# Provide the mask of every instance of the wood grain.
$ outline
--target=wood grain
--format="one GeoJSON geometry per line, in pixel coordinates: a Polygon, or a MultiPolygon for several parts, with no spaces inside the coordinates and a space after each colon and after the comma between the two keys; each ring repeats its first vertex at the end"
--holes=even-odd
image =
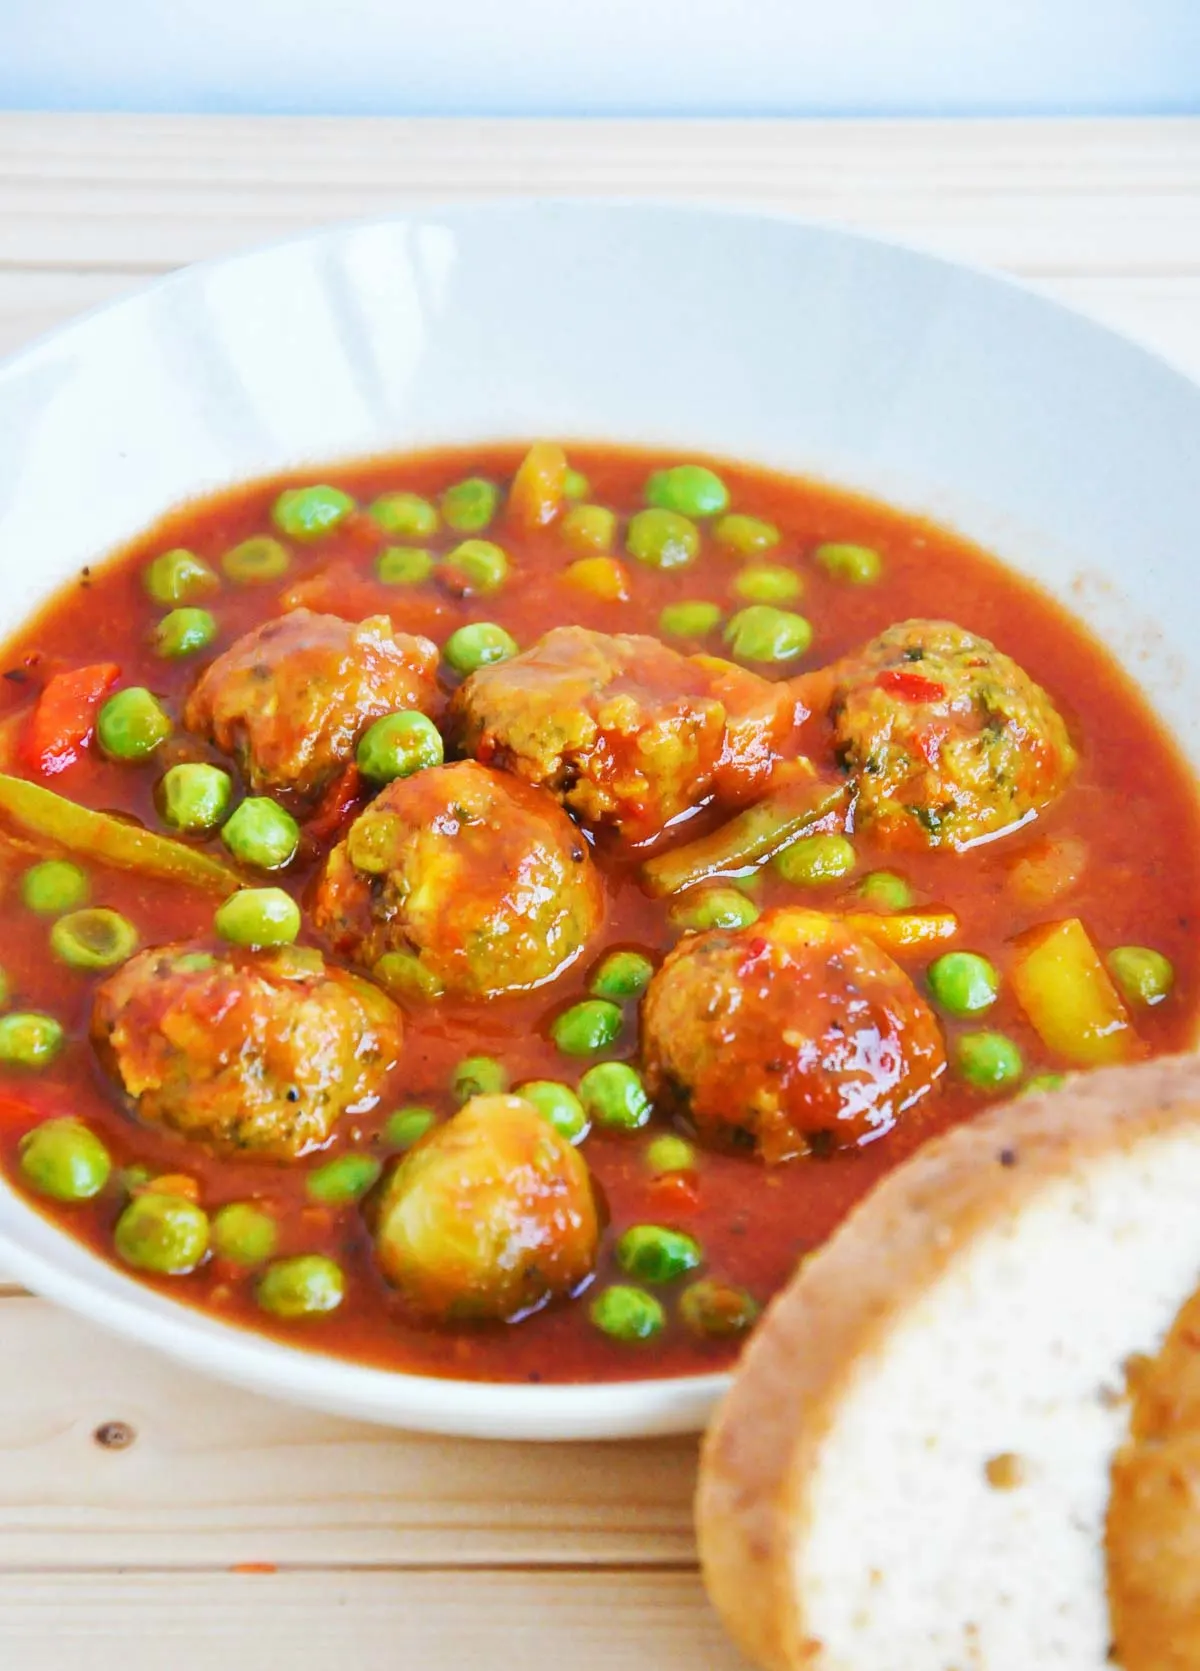
{"type": "MultiPolygon", "coordinates": [[[[0,1668],[6,1671],[221,1671],[248,1662],[258,1671],[446,1671],[502,1665],[506,1671],[736,1671],[701,1595],[690,1530],[694,1443],[545,1448],[424,1439],[346,1423],[224,1388],[105,1335],[0,1281],[0,1668]],[[123,1448],[100,1445],[96,1430],[117,1422],[131,1430],[123,1448]],[[282,1569],[270,1576],[228,1570],[265,1561],[282,1569]]],[[[1200,121],[928,122],[482,122],[25,116],[0,114],[0,354],[179,265],[336,221],[447,201],[532,193],[642,197],[755,206],[837,221],[1004,269],[1130,334],[1200,377],[1200,121]]]]}

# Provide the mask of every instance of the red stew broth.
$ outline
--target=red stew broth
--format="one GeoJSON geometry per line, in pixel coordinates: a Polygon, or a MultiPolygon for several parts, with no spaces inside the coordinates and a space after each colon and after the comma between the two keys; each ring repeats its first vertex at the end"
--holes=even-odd
{"type": "MultiPolygon", "coordinates": [[[[1173,961],[1177,982],[1168,1001],[1137,1014],[1136,1027],[1152,1054],[1187,1046],[1197,1012],[1200,824],[1193,781],[1179,754],[1106,650],[1044,594],[955,533],[857,496],[740,465],[717,463],[736,509],[776,522],[784,539],[764,560],[792,564],[804,581],[800,608],[815,628],[812,651],[776,677],[829,661],[893,623],[917,615],[944,617],[993,640],[1047,688],[1070,724],[1081,762],[1066,795],[1030,827],[966,853],[890,851],[857,834],[858,877],[875,868],[901,871],[922,901],[953,906],[962,926],[955,944],[984,954],[1005,972],[1017,931],[1067,915],[1080,915],[1101,951],[1126,942],[1154,946],[1173,961]],[[1082,885],[1039,911],[1016,907],[1006,878],[1013,861],[1047,836],[1078,835],[1090,854],[1082,885]],[[866,587],[830,579],[810,556],[821,540],[862,542],[884,554],[883,578],[866,587]]],[[[501,1057],[514,1084],[534,1076],[574,1081],[586,1065],[563,1057],[546,1037],[549,1019],[585,994],[589,971],[613,945],[663,952],[679,938],[635,880],[639,859],[601,839],[595,850],[608,893],[608,925],[591,955],[552,986],[523,997],[410,1007],[403,1058],[376,1112],[347,1121],[331,1150],[289,1166],[218,1158],[168,1132],[139,1126],[96,1061],[86,1031],[96,977],[64,968],[49,953],[48,924],[21,905],[18,882],[25,856],[9,859],[0,907],[5,964],[16,1006],[47,1009],[68,1027],[68,1045],[44,1072],[0,1070],[0,1147],[13,1178],[20,1136],[49,1113],[77,1113],[102,1135],[118,1164],[192,1175],[208,1208],[254,1195],[278,1208],[282,1253],[327,1251],[345,1266],[348,1297],[335,1315],[284,1325],[256,1307],[252,1277],[214,1259],[190,1276],[154,1282],[173,1297],[295,1343],[386,1366],[468,1378],[567,1382],[681,1374],[722,1368],[736,1354],[737,1342],[696,1340],[676,1319],[669,1289],[665,1333],[640,1346],[611,1341],[589,1322],[586,1299],[556,1303],[517,1324],[414,1329],[377,1270],[362,1209],[316,1207],[305,1198],[305,1172],[345,1146],[371,1148],[388,1113],[409,1102],[452,1113],[451,1073],[466,1054],[501,1057]]],[[[185,545],[214,564],[238,541],[270,529],[270,509],[281,487],[321,479],[345,488],[364,506],[381,492],[409,489],[430,496],[470,474],[508,482],[522,454],[515,446],[485,446],[309,471],[237,488],[175,511],[117,555],[84,571],[7,644],[0,683],[0,721],[29,707],[45,680],[62,667],[108,659],[161,696],[176,719],[200,667],[301,589],[300,602],[354,619],[376,612],[442,643],[459,624],[487,618],[507,627],[523,647],[555,624],[655,633],[661,606],[688,596],[740,607],[730,585],[743,562],[706,541],[691,567],[664,573],[628,560],[630,600],[605,603],[561,578],[576,556],[553,529],[521,536],[501,520],[483,534],[504,544],[513,568],[502,591],[475,601],[378,583],[373,559],[390,540],[362,513],[313,546],[292,546],[292,567],[282,583],[223,588],[211,601],[220,635],[205,654],[169,662],[152,654],[147,634],[162,612],[144,592],[142,569],[161,550],[185,545]]],[[[649,1221],[687,1230],[703,1244],[706,1273],[747,1287],[764,1302],[882,1174],[934,1133],[972,1116],[992,1099],[950,1072],[937,1092],[870,1147],[768,1168],[755,1159],[699,1151],[697,1171],[656,1183],[644,1155],[662,1120],[632,1137],[593,1131],[583,1149],[609,1213],[595,1282],[618,1280],[612,1242],[629,1225],[649,1221]]],[[[213,897],[92,867],[93,902],[121,910],[149,945],[211,932],[213,897]]],[[[160,826],[151,797],[159,769],[107,762],[94,750],[52,782],[63,795],[160,826]]],[[[591,480],[590,499],[629,514],[641,504],[649,471],[676,459],[629,449],[574,446],[570,461],[591,480]]],[[[1006,988],[984,1022],[942,1021],[950,1042],[963,1027],[999,1027],[1021,1045],[1029,1074],[1063,1067],[1043,1049],[1006,988]]],[[[93,1204],[43,1210],[107,1258],[122,1195],[111,1187],[93,1204]]],[[[856,880],[816,890],[792,888],[767,868],[755,902],[837,908],[856,880]]],[[[804,741],[828,766],[833,761],[825,728],[814,720],[804,741]]],[[[635,1009],[613,1055],[637,1057],[635,1009]]],[[[313,865],[291,869],[282,880],[303,899],[313,865]]],[[[931,953],[903,960],[919,985],[931,953]]],[[[680,646],[721,652],[719,629],[702,644],[680,646]]],[[[461,537],[444,531],[429,543],[442,550],[461,537]]]]}

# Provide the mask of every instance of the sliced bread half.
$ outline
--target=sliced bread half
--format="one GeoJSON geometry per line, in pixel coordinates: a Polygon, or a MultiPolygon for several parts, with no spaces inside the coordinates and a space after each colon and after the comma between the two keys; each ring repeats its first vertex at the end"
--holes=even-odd
{"type": "Polygon", "coordinates": [[[708,1589],[735,1638],[759,1664],[780,1671],[1101,1671],[1113,1664],[1103,1541],[1113,1462],[1129,1431],[1125,1368],[1133,1355],[1157,1352],[1200,1278],[1200,1058],[1188,1057],[1088,1075],[1049,1095],[1023,1097],[932,1143],[887,1178],[803,1268],[766,1317],[705,1442],[698,1499],[698,1534],[708,1589]]]}

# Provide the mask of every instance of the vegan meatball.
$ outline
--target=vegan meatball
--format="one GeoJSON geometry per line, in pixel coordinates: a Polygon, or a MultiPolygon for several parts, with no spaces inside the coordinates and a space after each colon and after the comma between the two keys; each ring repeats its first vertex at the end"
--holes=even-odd
{"type": "Polygon", "coordinates": [[[754,1151],[770,1162],[867,1143],[887,1133],[904,1112],[930,1093],[945,1068],[944,1044],[936,1020],[907,975],[875,944],[851,932],[836,918],[806,910],[785,908],[768,913],[747,929],[712,931],[683,938],[651,980],[642,1005],[642,1030],[647,1085],[660,1108],[687,1118],[701,1138],[717,1147],[754,1151]]]}
{"type": "Polygon", "coordinates": [[[1015,662],[988,642],[948,622],[912,620],[893,626],[835,669],[831,712],[839,758],[857,785],[857,817],[877,835],[897,845],[964,848],[1010,829],[1049,804],[1064,790],[1077,759],[1064,722],[1047,694],[1015,662]]]}
{"type": "Polygon", "coordinates": [[[290,947],[270,952],[210,951],[194,945],[176,944],[139,952],[100,985],[95,996],[91,1034],[103,1062],[133,1102],[139,1119],[165,1125],[220,1152],[293,1160],[327,1143],[341,1115],[371,1107],[400,1054],[402,1018],[392,1001],[361,978],[329,966],[315,949],[290,947]]]}
{"type": "Polygon", "coordinates": [[[376,1242],[380,1266],[418,1315],[439,1322],[468,1318],[513,1320],[554,1296],[568,1295],[591,1273],[596,1255],[599,1222],[589,1172],[581,1154],[520,1096],[490,1095],[474,1098],[446,1123],[435,1128],[395,1166],[384,1186],[377,1217],[376,1242]]]}
{"type": "Polygon", "coordinates": [[[795,702],[785,684],[773,684],[717,658],[682,655],[649,636],[605,634],[576,626],[550,630],[528,651],[474,672],[455,693],[450,720],[466,751],[550,791],[589,825],[614,825],[628,841],[645,840],[715,793],[728,800],[748,798],[764,783],[793,724],[795,702]]]}
{"type": "Polygon", "coordinates": [[[476,998],[532,988],[553,978],[578,957],[601,923],[604,896],[584,838],[550,796],[509,775],[468,761],[427,769],[390,783],[354,822],[343,841],[330,854],[314,899],[314,921],[341,953],[374,972],[391,989],[409,996],[451,994],[476,998]]]}
{"type": "Polygon", "coordinates": [[[290,793],[310,803],[352,759],[360,736],[372,721],[393,711],[417,709],[427,713],[434,709],[437,648],[430,640],[395,631],[386,615],[354,623],[302,608],[268,621],[241,637],[206,669],[188,699],[185,726],[236,757],[251,789],[257,793],[290,793]]]}

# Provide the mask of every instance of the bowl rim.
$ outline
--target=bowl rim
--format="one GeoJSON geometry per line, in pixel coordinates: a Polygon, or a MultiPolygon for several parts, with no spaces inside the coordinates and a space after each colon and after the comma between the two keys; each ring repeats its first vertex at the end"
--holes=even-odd
{"type": "MultiPolygon", "coordinates": [[[[379,1368],[304,1345],[291,1345],[192,1307],[127,1275],[24,1202],[6,1179],[0,1179],[0,1191],[36,1217],[77,1256],[68,1269],[0,1224],[0,1261],[17,1280],[89,1321],[219,1379],[323,1411],[410,1430],[470,1437],[554,1441],[633,1438],[699,1430],[730,1383],[732,1371],[572,1383],[542,1383],[470,1380],[379,1368]]],[[[309,227],[156,274],[126,293],[101,302],[33,337],[0,362],[0,390],[28,365],[108,316],[144,306],[149,297],[195,285],[210,274],[272,255],[337,243],[368,229],[571,214],[615,217],[629,227],[660,222],[664,215],[699,223],[753,223],[784,227],[856,249],[875,250],[1020,294],[1097,339],[1133,352],[1194,394],[1200,393],[1200,383],[1157,349],[1090,316],[1028,279],[898,237],[773,207],[639,195],[514,194],[432,201],[309,227]]]]}

